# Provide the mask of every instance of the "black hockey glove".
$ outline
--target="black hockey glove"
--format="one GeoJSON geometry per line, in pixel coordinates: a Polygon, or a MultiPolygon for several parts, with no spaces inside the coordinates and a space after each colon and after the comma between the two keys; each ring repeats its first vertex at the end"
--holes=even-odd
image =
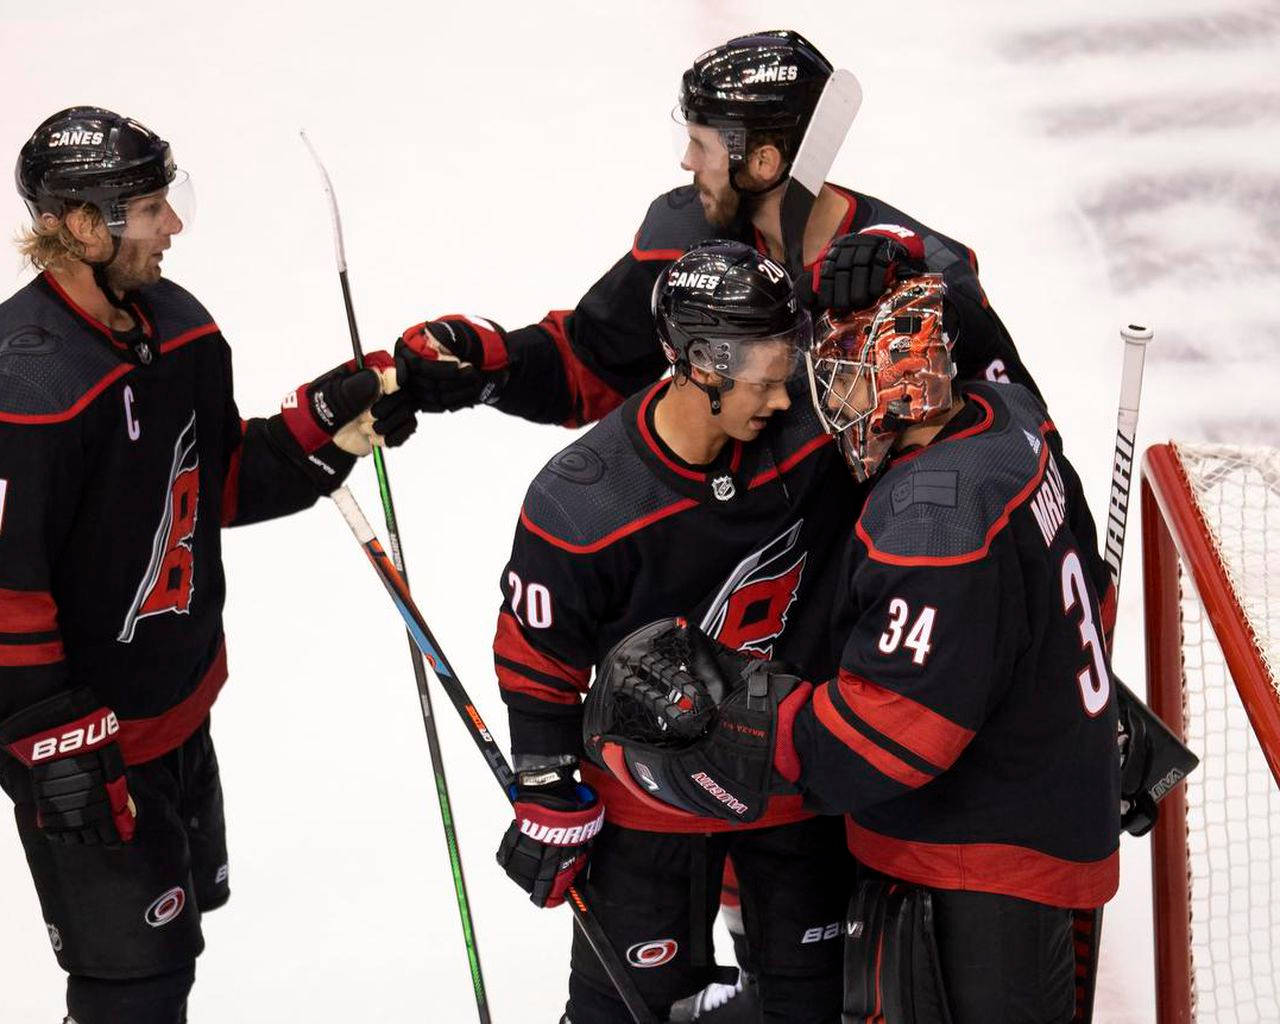
{"type": "Polygon", "coordinates": [[[668,618],[649,624],[620,641],[606,657],[585,703],[583,740],[590,755],[643,801],[656,800],[695,815],[747,823],[760,817],[774,793],[794,793],[799,770],[792,737],[795,715],[813,689],[778,663],[751,657],[720,645],[680,618],[668,618]]]}
{"type": "Polygon", "coordinates": [[[1198,757],[1185,746],[1150,708],[1117,679],[1121,776],[1121,828],[1133,835],[1140,836],[1150,831],[1158,816],[1158,803],[1200,763],[1198,757]]]}
{"type": "Polygon", "coordinates": [[[407,388],[418,410],[432,413],[453,411],[494,400],[506,377],[507,358],[504,331],[488,322],[455,315],[415,325],[406,330],[395,345],[396,357],[405,359],[408,369],[407,388]]]}
{"type": "MultiPolygon", "coordinates": [[[[356,457],[371,451],[373,424],[363,425],[358,421],[383,391],[380,372],[394,368],[399,381],[407,376],[403,365],[383,350],[366,355],[364,369],[356,369],[353,359],[289,393],[281,403],[281,412],[267,420],[268,434],[277,447],[306,474],[321,493],[329,493],[339,485],[354,464],[356,457]]],[[[404,430],[404,422],[396,421],[397,430],[404,430]]],[[[412,432],[411,427],[400,439],[412,432]]]]}
{"type": "Polygon", "coordinates": [[[563,903],[568,889],[586,865],[592,840],[602,827],[604,808],[593,789],[572,779],[572,765],[519,773],[514,796],[515,819],[507,829],[497,853],[497,860],[510,878],[529,894],[531,902],[540,907],[553,907],[563,903]]]}
{"type": "Polygon", "coordinates": [[[825,255],[820,269],[817,299],[820,307],[840,312],[865,309],[875,304],[883,293],[902,277],[925,272],[923,244],[918,236],[904,228],[891,226],[874,228],[836,238],[825,255]]]}
{"type": "Polygon", "coordinates": [[[58,843],[115,846],[133,840],[136,813],[128,792],[122,756],[116,741],[119,726],[115,713],[98,702],[87,687],[63,692],[23,709],[0,724],[0,745],[29,768],[37,823],[50,840],[58,843]]]}

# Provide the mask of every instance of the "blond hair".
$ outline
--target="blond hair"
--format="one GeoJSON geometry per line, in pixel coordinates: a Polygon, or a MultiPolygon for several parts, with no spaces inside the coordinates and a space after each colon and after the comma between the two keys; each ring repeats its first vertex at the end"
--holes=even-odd
{"type": "MultiPolygon", "coordinates": [[[[83,260],[86,252],[85,245],[76,238],[69,228],[66,221],[67,212],[52,222],[42,215],[32,226],[21,228],[15,242],[24,261],[39,271],[60,265],[83,260]]],[[[94,229],[102,220],[101,212],[90,203],[80,207],[89,218],[89,226],[94,229]]]]}

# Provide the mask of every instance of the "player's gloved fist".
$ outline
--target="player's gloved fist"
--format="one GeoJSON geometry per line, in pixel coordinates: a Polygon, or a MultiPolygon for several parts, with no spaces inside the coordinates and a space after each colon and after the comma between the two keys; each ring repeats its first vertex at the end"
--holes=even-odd
{"type": "Polygon", "coordinates": [[[52,842],[115,845],[133,840],[136,812],[128,791],[122,756],[116,740],[120,728],[114,712],[100,704],[86,687],[70,691],[63,691],[0,722],[0,745],[29,768],[37,823],[52,842]]]}
{"type": "Polygon", "coordinates": [[[925,271],[923,242],[915,233],[895,225],[883,225],[835,238],[826,254],[819,271],[818,302],[821,307],[838,311],[861,310],[872,306],[889,287],[902,277],[925,271]]]}
{"type": "MultiPolygon", "coordinates": [[[[377,440],[370,407],[376,399],[405,375],[404,367],[384,350],[365,355],[365,368],[357,369],[353,359],[293,390],[282,400],[280,413],[268,420],[268,432],[282,451],[309,476],[319,490],[326,494],[336,488],[354,463],[355,457],[368,454],[377,440]]],[[[403,431],[404,423],[396,421],[396,429],[403,431]]]]}
{"type": "Polygon", "coordinates": [[[642,800],[657,800],[694,815],[747,823],[761,817],[772,794],[793,792],[800,768],[791,734],[796,714],[813,689],[776,662],[754,658],[722,646],[682,619],[668,618],[647,625],[620,641],[603,661],[584,708],[584,743],[589,754],[642,800]]]}
{"type": "Polygon", "coordinates": [[[520,772],[515,789],[514,804],[515,818],[502,839],[496,858],[511,879],[530,895],[531,902],[540,907],[554,907],[563,902],[567,891],[587,863],[591,842],[600,830],[604,815],[603,806],[593,789],[572,779],[572,765],[540,771],[520,772]]]}
{"type": "Polygon", "coordinates": [[[396,344],[395,355],[405,360],[408,369],[407,388],[417,409],[426,412],[454,411],[494,399],[505,378],[507,357],[504,331],[496,325],[478,318],[451,315],[443,318],[414,325],[406,330],[396,344]]]}

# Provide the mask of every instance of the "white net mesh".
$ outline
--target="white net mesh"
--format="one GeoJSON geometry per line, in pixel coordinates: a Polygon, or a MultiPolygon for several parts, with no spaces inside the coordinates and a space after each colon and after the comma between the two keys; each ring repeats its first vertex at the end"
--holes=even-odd
{"type": "MultiPolygon", "coordinates": [[[[1182,574],[1182,597],[1185,718],[1188,744],[1201,758],[1201,766],[1187,780],[1187,820],[1195,1019],[1201,1022],[1280,1022],[1280,794],[1189,575],[1182,574]]],[[[1280,450],[1209,445],[1175,446],[1203,515],[1276,690],[1280,673],[1280,450]]]]}

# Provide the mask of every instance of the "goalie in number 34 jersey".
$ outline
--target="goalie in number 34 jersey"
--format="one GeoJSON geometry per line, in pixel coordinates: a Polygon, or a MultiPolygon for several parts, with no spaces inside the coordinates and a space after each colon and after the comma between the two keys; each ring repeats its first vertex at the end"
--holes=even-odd
{"type": "Polygon", "coordinates": [[[1101,599],[1109,584],[1079,483],[1041,404],[1020,385],[956,382],[944,288],[939,275],[925,274],[896,286],[872,312],[822,319],[808,359],[815,404],[857,478],[873,485],[854,530],[835,614],[839,666],[830,677],[816,677],[726,650],[680,619],[658,622],[626,639],[608,656],[586,704],[587,749],[623,779],[641,781],[662,802],[717,819],[753,820],[772,794],[799,786],[815,806],[846,813],[848,845],[863,869],[846,925],[845,1020],[1066,1024],[1076,1003],[1071,911],[1100,907],[1117,891],[1120,790],[1116,693],[1106,656],[1101,599]],[[657,714],[665,723],[662,743],[634,725],[657,714]]]}
{"type": "Polygon", "coordinates": [[[75,1024],[180,1024],[203,942],[200,918],[229,897],[221,789],[209,728],[209,711],[227,676],[221,613],[225,594],[219,530],[300,511],[337,486],[377,437],[399,444],[414,428],[407,407],[373,423],[364,411],[392,381],[387,353],[372,354],[364,371],[344,365],[293,391],[272,418],[241,421],[232,393],[231,352],[216,323],[190,293],[161,277],[162,254],[184,227],[186,184],[167,143],[135,121],[99,108],[77,107],[56,114],[41,125],[20,152],[17,179],[33,220],[20,245],[41,274],[0,306],[0,783],[14,801],[19,831],[58,963],[68,974],[67,1007],[75,1024]]]}

